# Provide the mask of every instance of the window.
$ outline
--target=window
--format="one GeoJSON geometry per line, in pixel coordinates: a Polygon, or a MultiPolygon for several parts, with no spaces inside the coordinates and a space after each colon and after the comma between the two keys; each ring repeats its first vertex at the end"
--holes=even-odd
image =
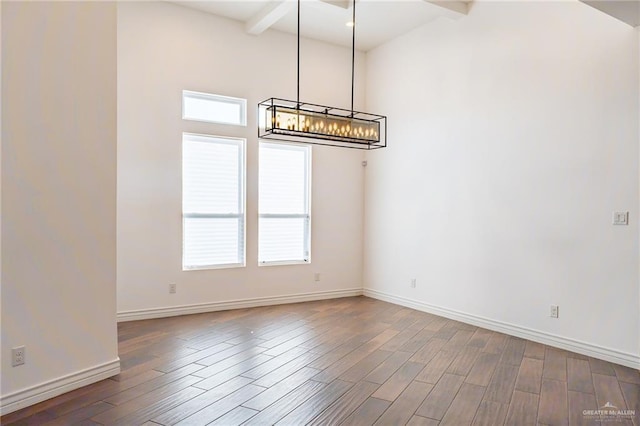
{"type": "Polygon", "coordinates": [[[310,187],[311,165],[311,148],[307,146],[261,142],[259,150],[259,252],[258,256],[260,264],[310,262],[310,187]]]}
{"type": "Polygon", "coordinates": [[[245,189],[245,139],[240,139],[188,134],[183,134],[183,270],[221,267],[244,266],[245,260],[245,218],[244,211],[245,189]]]}
{"type": "Polygon", "coordinates": [[[236,98],[204,93],[188,91],[183,91],[183,119],[215,123],[239,125],[246,126],[246,99],[236,98]]]}

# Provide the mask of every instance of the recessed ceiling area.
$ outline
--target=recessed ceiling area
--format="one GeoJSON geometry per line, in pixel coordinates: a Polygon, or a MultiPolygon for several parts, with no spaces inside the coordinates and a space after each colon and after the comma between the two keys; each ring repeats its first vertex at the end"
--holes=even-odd
{"type": "MultiPolygon", "coordinates": [[[[363,51],[367,51],[415,28],[439,18],[457,19],[466,15],[469,5],[467,1],[446,1],[406,0],[400,1],[358,0],[356,7],[356,49],[363,51]]],[[[177,3],[183,6],[215,14],[243,22],[248,33],[257,35],[270,28],[293,34],[297,34],[297,0],[236,0],[234,1],[181,1],[177,3]]],[[[352,28],[346,25],[352,18],[351,0],[302,0],[301,5],[301,36],[344,46],[352,46],[352,28]]]]}

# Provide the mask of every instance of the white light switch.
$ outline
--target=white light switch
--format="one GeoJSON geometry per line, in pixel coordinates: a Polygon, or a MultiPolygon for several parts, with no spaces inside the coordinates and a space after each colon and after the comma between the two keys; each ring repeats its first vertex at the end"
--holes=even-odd
{"type": "Polygon", "coordinates": [[[614,212],[613,215],[613,225],[628,225],[628,222],[629,212],[614,212]]]}

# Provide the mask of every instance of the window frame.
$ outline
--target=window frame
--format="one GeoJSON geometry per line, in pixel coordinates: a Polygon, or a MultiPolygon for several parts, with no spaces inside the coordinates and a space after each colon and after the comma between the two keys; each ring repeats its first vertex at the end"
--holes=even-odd
{"type": "Polygon", "coordinates": [[[182,90],[182,120],[228,125],[246,127],[247,123],[247,100],[244,98],[239,98],[215,94],[188,90],[182,90]],[[187,97],[216,101],[222,103],[237,105],[240,107],[240,123],[210,119],[202,119],[187,117],[186,115],[185,101],[187,97]]]}
{"type": "MultiPolygon", "coordinates": [[[[261,213],[259,204],[258,207],[258,225],[260,228],[260,219],[265,218],[280,218],[284,219],[299,218],[305,219],[304,226],[303,244],[305,245],[306,259],[294,260],[260,261],[260,241],[258,240],[258,266],[302,265],[311,264],[311,250],[312,202],[312,147],[307,144],[302,144],[286,142],[270,141],[265,141],[259,140],[259,152],[261,146],[266,145],[276,146],[282,149],[301,150],[305,152],[305,179],[304,192],[306,213],[288,214],[279,214],[261,213]]],[[[258,183],[260,179],[260,170],[258,170],[258,183]]],[[[258,200],[259,198],[260,190],[260,186],[258,189],[258,200]]],[[[261,237],[258,231],[258,239],[261,237]]]]}
{"type": "Polygon", "coordinates": [[[182,220],[182,269],[184,272],[198,270],[242,268],[246,266],[246,176],[247,172],[246,167],[246,148],[247,142],[245,138],[183,132],[182,135],[182,172],[181,176],[182,182],[182,204],[181,208],[182,220]],[[211,143],[221,143],[216,141],[229,141],[229,143],[235,142],[239,148],[238,163],[239,172],[238,177],[239,181],[238,190],[239,190],[238,213],[197,213],[184,211],[184,143],[190,139],[193,141],[211,143]],[[215,264],[207,265],[185,265],[185,219],[190,218],[208,218],[212,219],[237,218],[241,229],[238,233],[238,256],[241,261],[236,263],[215,264]]]}

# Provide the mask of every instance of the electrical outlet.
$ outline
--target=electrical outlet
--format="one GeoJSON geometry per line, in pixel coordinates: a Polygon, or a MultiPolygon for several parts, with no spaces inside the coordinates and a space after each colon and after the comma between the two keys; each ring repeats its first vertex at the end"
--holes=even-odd
{"type": "Polygon", "coordinates": [[[553,318],[558,318],[559,316],[559,306],[555,305],[551,305],[550,308],[550,317],[553,318]]]}
{"type": "Polygon", "coordinates": [[[629,216],[629,212],[614,212],[613,215],[613,225],[628,225],[629,221],[628,222],[629,216]]]}
{"type": "Polygon", "coordinates": [[[411,281],[411,285],[410,283],[411,288],[416,288],[416,278],[412,278],[411,281]]]}
{"type": "Polygon", "coordinates": [[[25,361],[26,353],[25,346],[22,346],[18,347],[12,348],[12,366],[14,367],[25,364],[26,360],[25,361]]]}
{"type": "Polygon", "coordinates": [[[169,283],[169,293],[171,294],[175,294],[177,289],[177,285],[175,283],[171,283],[170,285],[169,283]]]}
{"type": "Polygon", "coordinates": [[[315,274],[314,272],[314,280],[315,282],[319,282],[320,280],[320,273],[316,272],[315,274]]]}

